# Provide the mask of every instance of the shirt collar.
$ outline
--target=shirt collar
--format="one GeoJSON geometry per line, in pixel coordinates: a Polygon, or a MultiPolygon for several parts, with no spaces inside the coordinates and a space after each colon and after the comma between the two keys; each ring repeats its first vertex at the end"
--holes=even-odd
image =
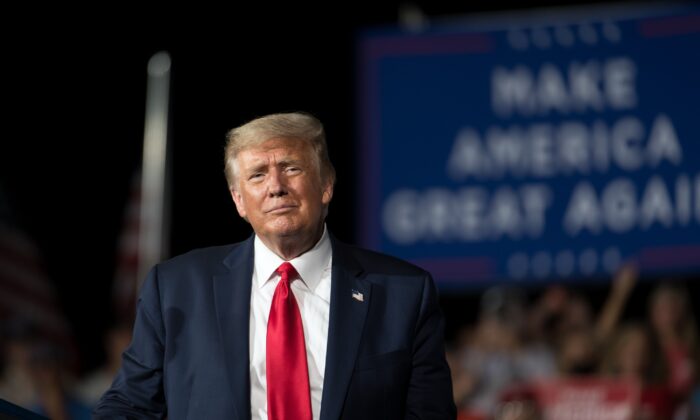
{"type": "MultiPolygon", "coordinates": [[[[312,249],[289,261],[295,268],[299,274],[303,283],[312,291],[315,291],[322,277],[324,271],[329,265],[332,253],[332,248],[325,224],[322,236],[312,249]]],[[[262,288],[268,281],[276,277],[275,270],[285,261],[267,247],[256,234],[254,242],[254,262],[256,275],[254,276],[254,280],[258,288],[262,288]]]]}

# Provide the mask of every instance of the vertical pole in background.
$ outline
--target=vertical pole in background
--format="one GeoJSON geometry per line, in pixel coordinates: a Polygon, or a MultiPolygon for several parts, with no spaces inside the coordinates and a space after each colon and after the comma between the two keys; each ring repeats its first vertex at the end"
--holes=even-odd
{"type": "Polygon", "coordinates": [[[161,51],[152,56],[148,63],[148,76],[141,187],[141,198],[138,270],[138,291],[149,269],[164,258],[167,252],[169,218],[167,213],[166,198],[167,184],[166,169],[168,126],[168,110],[171,60],[168,53],[161,51]]]}

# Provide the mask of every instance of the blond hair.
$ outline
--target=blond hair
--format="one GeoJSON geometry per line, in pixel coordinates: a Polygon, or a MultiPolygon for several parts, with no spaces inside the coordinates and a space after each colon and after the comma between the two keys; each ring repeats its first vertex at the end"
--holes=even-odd
{"type": "Polygon", "coordinates": [[[244,149],[262,144],[266,141],[275,138],[283,138],[300,140],[309,144],[314,152],[315,160],[322,182],[328,182],[335,183],[335,170],[329,158],[323,125],[318,119],[309,114],[301,112],[271,114],[255,119],[231,130],[226,134],[225,159],[225,174],[229,187],[233,187],[235,182],[236,168],[236,157],[244,149]]]}

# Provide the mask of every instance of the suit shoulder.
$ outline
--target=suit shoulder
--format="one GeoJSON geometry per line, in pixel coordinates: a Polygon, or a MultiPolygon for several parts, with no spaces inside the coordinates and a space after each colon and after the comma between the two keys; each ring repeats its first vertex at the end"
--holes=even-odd
{"type": "Polygon", "coordinates": [[[215,270],[220,267],[223,268],[224,260],[237,249],[245,245],[246,241],[238,243],[194,249],[187,252],[171,258],[162,262],[157,265],[159,271],[164,271],[168,272],[173,271],[212,269],[215,270]]]}
{"type": "Polygon", "coordinates": [[[409,262],[393,256],[352,245],[342,244],[343,249],[351,254],[364,269],[368,272],[378,274],[384,274],[406,276],[417,276],[424,277],[430,275],[427,271],[409,262]]]}

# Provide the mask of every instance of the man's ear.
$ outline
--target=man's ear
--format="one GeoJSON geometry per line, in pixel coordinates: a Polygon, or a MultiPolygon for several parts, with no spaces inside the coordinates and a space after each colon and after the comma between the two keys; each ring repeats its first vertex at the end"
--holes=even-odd
{"type": "Polygon", "coordinates": [[[322,203],[327,206],[330,202],[332,198],[333,194],[334,186],[332,181],[328,180],[327,180],[325,185],[322,191],[322,203]]]}
{"type": "Polygon", "coordinates": [[[229,186],[229,190],[232,198],[234,202],[239,215],[245,219],[247,214],[245,210],[245,206],[243,198],[241,194],[233,186],[229,186]]]}

